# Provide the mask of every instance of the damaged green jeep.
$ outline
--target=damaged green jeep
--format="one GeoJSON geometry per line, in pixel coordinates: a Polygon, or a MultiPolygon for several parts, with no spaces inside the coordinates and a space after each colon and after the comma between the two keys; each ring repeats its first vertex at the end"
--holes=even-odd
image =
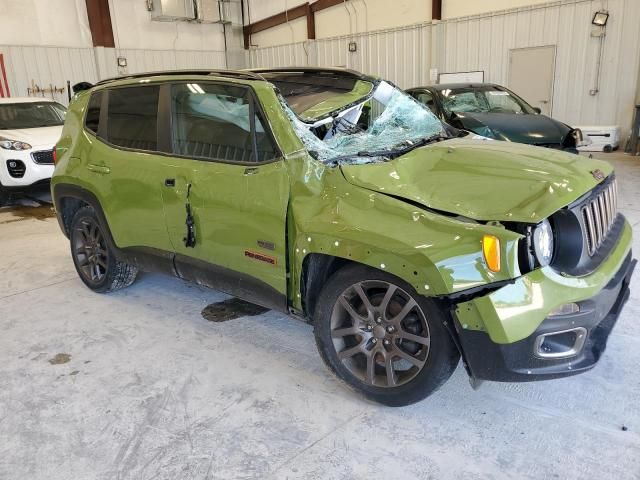
{"type": "Polygon", "coordinates": [[[72,259],[82,281],[94,291],[107,292],[132,284],[139,269],[161,271],[312,322],[320,355],[337,376],[369,398],[388,405],[406,405],[429,396],[448,379],[461,360],[474,385],[482,380],[523,381],[555,378],[586,371],[597,363],[629,291],[628,285],[635,263],[631,254],[631,227],[617,209],[616,177],[607,163],[537,147],[452,137],[428,109],[388,82],[347,70],[294,68],[246,71],[192,71],[145,74],[105,81],[78,92],[70,107],[58,149],[52,192],[60,226],[70,241],[72,259]]]}

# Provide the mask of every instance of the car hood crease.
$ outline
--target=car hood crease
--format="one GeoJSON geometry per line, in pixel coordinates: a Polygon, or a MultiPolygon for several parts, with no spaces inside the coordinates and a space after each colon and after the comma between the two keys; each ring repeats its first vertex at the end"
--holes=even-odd
{"type": "Polygon", "coordinates": [[[606,176],[613,170],[607,163],[562,152],[524,145],[455,139],[416,149],[392,161],[362,165],[342,165],[341,169],[348,182],[367,189],[405,199],[431,209],[447,212],[481,221],[513,221],[529,223],[537,223],[574,201],[600,183],[591,172],[599,170],[606,176]]]}

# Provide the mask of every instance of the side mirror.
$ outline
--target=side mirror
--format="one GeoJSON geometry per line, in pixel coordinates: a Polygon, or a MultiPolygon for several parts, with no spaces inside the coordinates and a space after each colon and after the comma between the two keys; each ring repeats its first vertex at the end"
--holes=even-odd
{"type": "Polygon", "coordinates": [[[542,113],[542,110],[538,107],[533,107],[534,112],[539,115],[540,114],[542,113]]]}

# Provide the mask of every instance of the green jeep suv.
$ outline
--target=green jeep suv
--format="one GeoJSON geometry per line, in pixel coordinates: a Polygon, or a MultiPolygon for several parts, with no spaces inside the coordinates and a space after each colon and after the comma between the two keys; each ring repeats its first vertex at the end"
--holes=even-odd
{"type": "Polygon", "coordinates": [[[82,86],[71,104],[59,143],[52,192],[61,229],[70,240],[72,258],[81,280],[95,292],[108,292],[132,284],[139,269],[159,271],[225,292],[312,323],[319,352],[330,369],[352,387],[378,402],[397,406],[419,401],[443,385],[461,360],[474,386],[481,380],[524,381],[555,378],[586,371],[596,364],[629,292],[628,286],[634,267],[631,226],[618,211],[615,174],[607,163],[532,146],[452,138],[429,110],[387,81],[342,69],[289,68],[245,71],[190,71],[141,74],[82,86]]]}

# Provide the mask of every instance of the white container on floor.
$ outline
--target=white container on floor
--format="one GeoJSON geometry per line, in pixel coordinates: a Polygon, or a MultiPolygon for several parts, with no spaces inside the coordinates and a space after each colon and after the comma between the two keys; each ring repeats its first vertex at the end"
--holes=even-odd
{"type": "Polygon", "coordinates": [[[593,152],[610,152],[619,148],[621,132],[619,126],[577,126],[582,132],[585,138],[588,137],[592,142],[590,145],[578,147],[578,151],[593,152]]]}

